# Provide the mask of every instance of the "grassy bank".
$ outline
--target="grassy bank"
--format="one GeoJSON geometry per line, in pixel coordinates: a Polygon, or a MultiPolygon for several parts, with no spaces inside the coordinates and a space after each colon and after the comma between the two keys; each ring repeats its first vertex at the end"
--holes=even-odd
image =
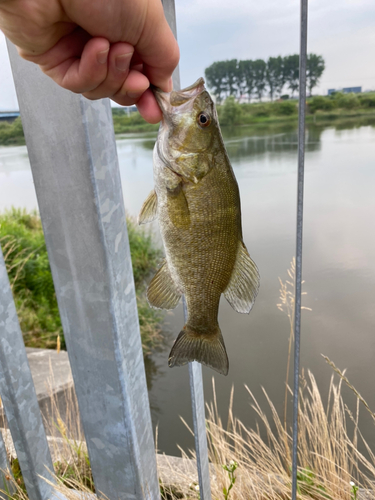
{"type": "Polygon", "coordinates": [[[0,122],[0,145],[21,145],[25,144],[23,129],[21,119],[19,116],[17,119],[10,123],[6,122],[0,122]]]}
{"type": "MultiPolygon", "coordinates": [[[[38,214],[14,209],[0,215],[0,240],[14,296],[21,327],[26,345],[30,347],[57,348],[58,341],[65,350],[65,343],[48,258],[41,222],[38,214]]],[[[162,339],[159,326],[161,319],[160,313],[148,306],[145,296],[145,280],[151,272],[155,270],[161,258],[161,251],[154,246],[150,234],[139,228],[131,218],[127,220],[130,245],[136,289],[142,342],[145,354],[149,354],[152,348],[161,343],[162,339]]]]}
{"type": "MultiPolygon", "coordinates": [[[[296,122],[298,115],[298,100],[289,100],[259,103],[237,103],[233,97],[229,97],[224,104],[216,106],[221,126],[226,127],[249,125],[259,126],[276,123],[291,123],[296,122]]],[[[332,96],[317,96],[307,99],[306,122],[319,122],[367,116],[375,116],[375,93],[361,94],[347,94],[337,93],[332,96]]],[[[148,132],[157,132],[159,125],[153,125],[145,122],[138,112],[133,112],[128,115],[123,108],[119,109],[112,109],[115,134],[139,133],[148,132]]],[[[21,121],[19,117],[12,123],[0,123],[0,145],[20,145],[25,143],[21,121]]]]}
{"type": "Polygon", "coordinates": [[[133,133],[150,132],[157,132],[160,124],[150,124],[145,121],[138,112],[133,112],[128,115],[123,108],[115,108],[112,110],[114,129],[115,134],[133,133]]]}
{"type": "MultiPolygon", "coordinates": [[[[375,455],[361,432],[360,408],[364,409],[375,423],[375,415],[366,402],[344,374],[327,357],[323,356],[338,376],[327,381],[328,396],[325,400],[312,373],[301,371],[299,394],[297,496],[298,500],[348,500],[373,499],[375,494],[375,455]],[[343,385],[351,390],[343,398],[343,385]]],[[[287,405],[292,390],[286,385],[283,414],[279,415],[274,405],[264,390],[262,401],[257,400],[247,386],[240,399],[249,399],[249,411],[255,414],[257,422],[253,429],[247,426],[233,415],[234,392],[232,388],[228,404],[227,425],[223,421],[223,415],[219,414],[213,378],[213,400],[207,407],[206,427],[211,474],[212,500],[290,500],[292,487],[292,430],[287,417],[287,405]]],[[[48,435],[60,435],[62,439],[50,442],[56,480],[56,489],[66,500],[76,500],[78,491],[82,492],[82,497],[96,492],[85,440],[80,421],[74,417],[80,412],[73,388],[67,394],[66,412],[60,413],[56,395],[51,394],[52,404],[51,413],[45,423],[48,435]]],[[[197,500],[201,498],[195,473],[187,466],[176,468],[176,462],[166,459],[159,468],[161,500],[197,500]]],[[[276,304],[280,311],[288,316],[291,332],[290,343],[293,335],[295,261],[293,260],[286,282],[280,280],[280,303],[276,304]]],[[[12,456],[10,461],[15,481],[16,494],[10,497],[15,500],[29,500],[26,491],[18,461],[12,456]]],[[[181,450],[183,458],[194,459],[196,455],[191,451],[187,453],[181,450]]],[[[290,344],[286,380],[289,376],[290,344]]]]}
{"type": "MultiPolygon", "coordinates": [[[[310,372],[301,379],[299,422],[297,496],[298,500],[354,500],[375,498],[375,457],[366,442],[367,452],[360,452],[358,448],[363,439],[359,426],[359,403],[367,404],[342,373],[332,364],[340,379],[330,379],[328,401],[324,401],[314,377],[310,372]],[[343,398],[343,381],[354,393],[354,399],[359,402],[352,414],[347,406],[347,398],[343,398]]],[[[233,415],[233,389],[228,404],[228,424],[224,425],[218,411],[214,389],[214,401],[208,405],[206,425],[209,457],[211,468],[211,487],[213,500],[290,500],[292,487],[292,440],[291,429],[286,427],[266,393],[263,402],[256,401],[250,390],[246,387],[245,396],[249,401],[249,412],[256,412],[258,424],[255,429],[248,428],[233,415]]],[[[56,435],[57,430],[62,439],[50,442],[56,480],[56,489],[66,500],[76,500],[78,490],[83,498],[89,498],[89,493],[96,493],[87,447],[80,423],[74,416],[78,414],[78,405],[73,390],[68,393],[67,413],[60,414],[58,404],[53,404],[50,418],[45,422],[47,433],[56,435]]],[[[176,469],[176,463],[167,459],[159,473],[163,477],[159,479],[161,500],[197,500],[201,498],[196,476],[191,468],[186,466],[176,469]]],[[[16,500],[28,500],[28,498],[18,460],[11,456],[11,465],[16,493],[9,498],[16,500]]],[[[195,458],[194,452],[182,452],[182,457],[188,459],[195,458]]],[[[373,419],[375,415],[368,409],[373,419]]]]}
{"type": "MultiPolygon", "coordinates": [[[[298,100],[284,100],[271,102],[257,103],[237,103],[233,97],[229,97],[223,105],[217,106],[218,115],[221,126],[257,125],[271,123],[280,123],[297,121],[298,116],[298,100]]],[[[306,122],[315,122],[323,120],[331,120],[362,116],[375,115],[375,93],[363,94],[347,94],[337,93],[332,96],[317,96],[307,99],[307,107],[306,122]]]]}

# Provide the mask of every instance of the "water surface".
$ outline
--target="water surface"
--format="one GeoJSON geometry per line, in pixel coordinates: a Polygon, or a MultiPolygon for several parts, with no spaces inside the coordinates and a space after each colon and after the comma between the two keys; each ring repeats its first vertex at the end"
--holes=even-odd
{"type": "MultiPolygon", "coordinates": [[[[332,372],[320,355],[326,354],[342,369],[347,368],[347,376],[371,406],[375,410],[375,231],[375,126],[369,122],[349,123],[325,127],[309,126],[307,131],[305,194],[303,276],[305,282],[303,304],[313,310],[302,313],[301,367],[313,372],[325,396],[332,372]]],[[[281,414],[283,406],[289,332],[288,318],[276,306],[279,301],[279,277],[287,280],[287,270],[295,253],[297,145],[297,134],[293,126],[283,127],[279,126],[250,132],[247,128],[235,129],[226,137],[226,144],[239,185],[242,203],[244,240],[261,273],[261,288],[251,315],[238,315],[223,298],[219,318],[231,365],[228,378],[203,367],[206,400],[212,400],[212,377],[215,378],[219,410],[225,421],[231,387],[235,386],[234,413],[247,425],[255,425],[255,417],[249,406],[249,398],[243,387],[246,383],[265,408],[263,386],[281,414]]],[[[180,420],[179,414],[191,425],[191,410],[187,367],[168,369],[167,360],[170,346],[183,325],[181,306],[166,315],[167,347],[147,361],[153,422],[159,427],[158,444],[161,450],[171,454],[178,454],[176,443],[184,447],[193,447],[193,438],[180,420]]],[[[117,140],[125,203],[128,213],[136,214],[153,186],[152,171],[152,151],[154,136],[134,136],[117,140]]],[[[12,206],[36,208],[36,200],[25,147],[0,148],[0,210],[12,206]]],[[[363,430],[371,444],[375,444],[373,426],[363,412],[363,430]]],[[[349,390],[345,391],[349,404],[355,400],[349,390]]]]}

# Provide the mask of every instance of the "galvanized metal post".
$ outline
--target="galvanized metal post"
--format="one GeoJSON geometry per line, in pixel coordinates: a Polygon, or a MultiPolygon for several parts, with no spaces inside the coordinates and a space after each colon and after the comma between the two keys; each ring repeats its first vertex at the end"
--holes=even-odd
{"type": "Polygon", "coordinates": [[[295,307],[294,330],[295,347],[294,352],[294,383],[293,416],[293,435],[292,470],[292,500],[296,500],[297,490],[297,471],[298,419],[299,376],[300,352],[301,301],[302,289],[302,250],[303,228],[303,203],[304,181],[305,136],[306,82],[307,52],[307,27],[308,5],[307,0],[301,0],[300,7],[300,37],[299,84],[299,110],[298,133],[298,176],[297,199],[297,219],[296,242],[296,266],[295,289],[295,307]]]}
{"type": "Polygon", "coordinates": [[[111,500],[154,500],[160,497],[148,396],[147,390],[123,197],[109,100],[91,101],[60,88],[35,65],[21,59],[13,45],[9,44],[9,51],[44,232],[85,435],[96,489],[111,500]]]}
{"type": "MultiPolygon", "coordinates": [[[[195,361],[188,364],[189,370],[190,388],[191,392],[193,421],[195,444],[199,486],[200,496],[201,500],[211,500],[211,492],[208,454],[205,415],[205,408],[202,373],[202,365],[195,361]]],[[[187,307],[184,295],[183,297],[184,321],[187,322],[187,307]]]]}
{"type": "MultiPolygon", "coordinates": [[[[175,0],[162,0],[162,3],[165,17],[177,41],[177,30],[176,17],[175,4],[175,0]]],[[[178,90],[181,88],[180,83],[180,79],[179,66],[177,66],[174,71],[172,76],[173,82],[173,89],[178,90]]]]}
{"type": "Polygon", "coordinates": [[[8,459],[7,452],[1,431],[0,432],[0,500],[8,500],[15,493],[16,489],[13,481],[12,483],[13,477],[8,459]]]}
{"type": "MultiPolygon", "coordinates": [[[[19,324],[2,252],[0,247],[0,390],[5,412],[27,491],[30,500],[46,500],[54,496],[53,488],[45,479],[53,483],[53,466],[35,390],[28,362],[22,334],[19,324]]],[[[0,456],[0,467],[5,470],[8,466],[5,448],[1,435],[0,456]]],[[[0,484],[0,490],[4,486],[0,484]]]]}
{"type": "MultiPolygon", "coordinates": [[[[189,363],[189,374],[192,403],[192,410],[194,431],[196,454],[200,495],[201,500],[211,500],[211,494],[209,468],[205,415],[205,408],[202,373],[202,367],[198,362],[189,363]]],[[[177,39],[177,31],[175,5],[175,0],[162,0],[165,15],[169,25],[176,39],[177,39]]],[[[177,67],[173,75],[173,87],[177,90],[181,89],[180,82],[179,67],[177,67]]],[[[187,310],[185,298],[183,296],[184,319],[186,323],[187,317],[187,310]]]]}

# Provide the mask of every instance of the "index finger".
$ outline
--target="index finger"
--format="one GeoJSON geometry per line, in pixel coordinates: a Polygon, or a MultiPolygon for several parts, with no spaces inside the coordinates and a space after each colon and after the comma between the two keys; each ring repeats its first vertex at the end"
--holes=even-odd
{"type": "Polygon", "coordinates": [[[143,31],[141,37],[136,45],[136,49],[144,64],[144,71],[150,82],[164,91],[168,92],[172,90],[171,76],[179,61],[179,48],[176,40],[165,18],[161,2],[150,2],[149,6],[149,10],[143,31]]]}

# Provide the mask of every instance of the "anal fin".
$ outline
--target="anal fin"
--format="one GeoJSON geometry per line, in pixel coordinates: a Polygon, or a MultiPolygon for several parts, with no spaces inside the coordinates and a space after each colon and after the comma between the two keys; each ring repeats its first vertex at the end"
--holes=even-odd
{"type": "Polygon", "coordinates": [[[243,242],[241,241],[238,248],[237,257],[229,283],[224,292],[224,296],[233,308],[235,310],[240,313],[249,313],[253,305],[259,289],[260,279],[259,273],[256,265],[250,256],[243,242]]]}
{"type": "Polygon", "coordinates": [[[154,189],[148,196],[143,204],[140,212],[138,216],[138,223],[139,225],[151,222],[156,218],[157,214],[157,195],[154,189]]]}
{"type": "Polygon", "coordinates": [[[150,305],[155,308],[166,309],[174,309],[180,300],[181,294],[178,290],[171,276],[166,260],[165,259],[162,265],[157,272],[151,281],[147,290],[147,299],[150,305]]]}

